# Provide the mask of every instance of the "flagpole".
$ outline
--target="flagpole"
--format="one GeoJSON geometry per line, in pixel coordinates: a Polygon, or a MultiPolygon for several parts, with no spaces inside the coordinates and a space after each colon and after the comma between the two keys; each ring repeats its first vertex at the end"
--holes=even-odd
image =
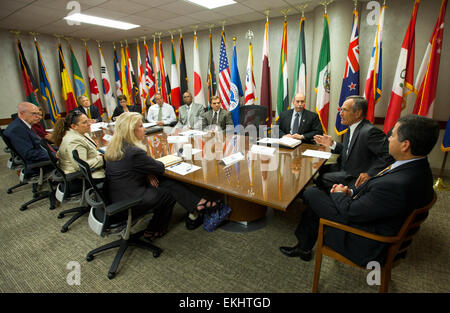
{"type": "Polygon", "coordinates": [[[439,175],[437,180],[435,181],[434,186],[433,186],[435,190],[447,191],[450,190],[450,185],[446,183],[442,177],[446,163],[447,155],[448,155],[448,151],[447,150],[444,154],[444,156],[441,167],[439,175]]]}

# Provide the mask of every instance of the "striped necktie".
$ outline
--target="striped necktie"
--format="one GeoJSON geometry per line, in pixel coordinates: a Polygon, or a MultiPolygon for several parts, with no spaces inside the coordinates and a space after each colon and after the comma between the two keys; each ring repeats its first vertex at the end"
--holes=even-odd
{"type": "Polygon", "coordinates": [[[389,165],[389,166],[382,170],[373,177],[376,177],[381,176],[391,169],[392,165],[389,165]]]}

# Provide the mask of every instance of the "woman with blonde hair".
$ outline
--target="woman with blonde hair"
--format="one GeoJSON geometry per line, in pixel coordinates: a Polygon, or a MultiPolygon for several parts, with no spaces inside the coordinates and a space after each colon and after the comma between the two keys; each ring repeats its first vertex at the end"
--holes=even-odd
{"type": "Polygon", "coordinates": [[[144,197],[143,203],[132,211],[139,215],[149,211],[154,211],[153,219],[149,222],[143,238],[150,239],[158,238],[167,233],[173,207],[177,201],[190,213],[186,220],[186,227],[191,230],[199,227],[202,221],[199,214],[203,210],[216,208],[218,201],[213,202],[201,198],[187,188],[184,184],[162,176],[165,170],[164,164],[147,155],[147,146],[143,144],[145,137],[145,130],[143,126],[141,114],[133,112],[124,112],[116,119],[115,131],[105,155],[106,167],[107,194],[110,201],[114,202],[131,198],[144,197]]]}

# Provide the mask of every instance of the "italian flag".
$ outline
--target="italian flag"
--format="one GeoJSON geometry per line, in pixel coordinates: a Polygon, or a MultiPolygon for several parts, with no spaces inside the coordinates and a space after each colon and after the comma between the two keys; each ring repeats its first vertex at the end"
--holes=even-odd
{"type": "Polygon", "coordinates": [[[180,86],[178,72],[176,61],[174,43],[173,37],[171,40],[172,45],[171,54],[171,76],[172,80],[171,89],[171,103],[175,110],[178,115],[178,108],[180,107],[181,103],[180,86]]]}
{"type": "Polygon", "coordinates": [[[317,94],[316,101],[316,111],[319,116],[322,126],[324,134],[327,134],[328,122],[329,111],[330,93],[330,52],[328,20],[328,16],[326,13],[324,16],[324,22],[323,35],[322,39],[319,59],[317,72],[315,86],[315,90],[317,94]]]}

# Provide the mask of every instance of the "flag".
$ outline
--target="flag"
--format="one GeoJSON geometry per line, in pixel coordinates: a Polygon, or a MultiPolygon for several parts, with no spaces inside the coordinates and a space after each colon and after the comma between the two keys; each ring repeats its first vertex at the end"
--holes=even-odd
{"type": "Polygon", "coordinates": [[[238,70],[236,45],[234,44],[232,59],[231,64],[231,72],[230,95],[230,105],[229,110],[232,114],[232,117],[234,125],[235,126],[239,125],[240,123],[239,113],[240,97],[243,96],[243,92],[240,77],[238,70]]]}
{"type": "Polygon", "coordinates": [[[188,89],[188,79],[186,67],[185,54],[184,47],[183,36],[180,32],[179,44],[180,62],[180,94],[183,95],[188,89]]]}
{"type": "MultiPolygon", "coordinates": [[[[114,47],[113,53],[114,55],[114,67],[115,81],[116,93],[116,97],[123,94],[122,92],[121,75],[120,64],[118,60],[117,54],[115,46],[114,47]]],[[[117,104],[119,107],[119,101],[117,98],[117,104]]]]}
{"type": "Polygon", "coordinates": [[[212,35],[210,32],[209,37],[209,49],[208,70],[207,78],[208,96],[208,101],[210,107],[210,105],[211,97],[217,95],[217,85],[215,73],[215,69],[213,57],[212,42],[212,35]]]}
{"type": "Polygon", "coordinates": [[[157,53],[156,46],[156,42],[154,38],[153,47],[153,53],[155,68],[155,74],[156,88],[156,92],[161,94],[161,79],[160,64],[157,53]]]}
{"type": "Polygon", "coordinates": [[[129,92],[127,80],[127,73],[126,75],[127,68],[125,54],[123,46],[121,48],[121,71],[120,69],[121,79],[122,93],[127,99],[127,105],[131,106],[131,98],[129,92]]]}
{"type": "Polygon", "coordinates": [[[360,82],[359,77],[359,20],[358,13],[355,9],[353,12],[353,19],[352,28],[346,62],[342,84],[339,103],[338,111],[336,117],[335,131],[337,135],[343,135],[347,130],[347,126],[342,124],[341,119],[340,113],[340,109],[348,96],[359,95],[360,82]]]}
{"type": "Polygon", "coordinates": [[[25,58],[20,40],[17,40],[17,45],[19,53],[19,59],[21,72],[23,81],[26,101],[34,104],[39,106],[37,94],[38,89],[37,84],[32,74],[27,61],[25,58]]]}
{"type": "Polygon", "coordinates": [[[110,80],[103,53],[101,48],[102,47],[98,46],[101,63],[101,71],[102,85],[104,97],[104,99],[106,103],[106,110],[108,115],[108,119],[110,120],[112,116],[116,106],[116,103],[114,99],[110,82],[110,80]]]}
{"type": "Polygon", "coordinates": [[[246,72],[246,78],[245,91],[244,95],[245,95],[244,105],[254,105],[257,97],[256,90],[255,81],[253,71],[253,60],[252,45],[250,42],[249,47],[249,53],[246,72]]]}
{"type": "Polygon", "coordinates": [[[78,63],[74,53],[71,45],[69,45],[69,47],[71,54],[71,60],[73,75],[75,91],[75,94],[77,98],[81,96],[85,96],[85,97],[89,98],[85,82],[83,77],[78,63]]]}
{"type": "Polygon", "coordinates": [[[441,145],[441,150],[444,152],[450,151],[450,116],[449,118],[446,127],[444,135],[442,144],[441,145]]]}
{"type": "Polygon", "coordinates": [[[407,89],[413,91],[415,45],[415,27],[417,12],[419,6],[420,0],[416,0],[414,6],[413,11],[408,28],[405,35],[402,45],[399,58],[397,65],[390,99],[384,123],[384,132],[387,134],[397,121],[406,105],[406,97],[410,92],[406,93],[407,89]]]}
{"type": "Polygon", "coordinates": [[[137,104],[140,102],[139,99],[139,89],[138,85],[136,81],[136,78],[132,64],[131,57],[129,51],[128,43],[126,46],[127,66],[128,87],[129,88],[132,101],[133,104],[137,104]]]}
{"type": "Polygon", "coordinates": [[[175,111],[178,115],[178,109],[182,103],[181,100],[180,88],[179,79],[176,61],[175,50],[173,38],[171,40],[172,45],[171,58],[171,75],[172,79],[171,90],[171,103],[174,108],[175,111]]]}
{"type": "Polygon", "coordinates": [[[260,105],[267,107],[267,126],[272,126],[272,101],[271,90],[270,67],[269,59],[270,51],[270,24],[268,19],[265,24],[265,31],[263,45],[263,50],[262,54],[263,58],[262,63],[261,88],[260,105]]]}
{"type": "Polygon", "coordinates": [[[228,64],[228,60],[226,51],[225,40],[225,33],[223,30],[221,34],[220,58],[219,59],[219,95],[222,104],[222,108],[228,110],[230,103],[230,70],[228,64]]]}
{"type": "Polygon", "coordinates": [[[91,60],[89,54],[87,45],[85,45],[86,53],[86,61],[88,70],[88,74],[90,90],[92,100],[92,104],[96,106],[98,108],[100,116],[103,116],[103,109],[98,88],[97,82],[95,78],[91,60]]]}
{"type": "Polygon", "coordinates": [[[294,96],[297,93],[301,93],[306,96],[306,58],[305,37],[305,33],[304,31],[306,18],[302,17],[300,21],[299,28],[299,36],[294,69],[294,75],[293,92],[294,96]]]}
{"type": "Polygon", "coordinates": [[[366,81],[365,90],[365,97],[367,101],[368,105],[368,109],[366,118],[372,123],[374,122],[374,109],[376,104],[381,97],[382,93],[382,34],[384,19],[384,14],[386,6],[382,6],[380,11],[377,30],[376,33],[372,50],[368,73],[366,81]]]}
{"type": "Polygon", "coordinates": [[[59,60],[59,64],[61,83],[61,94],[65,102],[66,106],[66,111],[67,113],[71,111],[77,107],[77,103],[70,79],[67,71],[64,59],[63,54],[61,43],[59,43],[58,46],[59,60]]]}
{"type": "Polygon", "coordinates": [[[315,90],[317,94],[316,103],[316,111],[319,116],[320,122],[321,122],[324,134],[327,134],[328,124],[329,111],[330,93],[330,43],[328,23],[328,15],[324,13],[324,20],[323,35],[322,39],[320,52],[315,86],[315,90]]]}
{"type": "Polygon", "coordinates": [[[168,75],[166,72],[165,65],[164,57],[163,48],[161,40],[159,40],[159,45],[160,65],[161,86],[161,92],[163,99],[165,103],[170,103],[169,98],[170,92],[171,90],[168,75]]]}
{"type": "Polygon", "coordinates": [[[60,118],[59,109],[55,99],[47,73],[45,67],[43,60],[41,56],[39,47],[37,42],[35,39],[35,45],[37,54],[38,64],[38,68],[40,85],[40,89],[42,96],[45,100],[48,105],[48,111],[50,115],[50,118],[53,123],[59,118],[60,118]]]}
{"type": "Polygon", "coordinates": [[[447,0],[443,0],[441,4],[440,13],[435,25],[434,29],[426,50],[423,60],[416,78],[415,86],[414,86],[417,92],[417,96],[413,111],[414,114],[430,117],[432,117],[438,79],[440,59],[442,48],[444,25],[445,16],[446,12],[447,0]]]}
{"type": "Polygon", "coordinates": [[[280,62],[278,82],[277,101],[277,118],[281,113],[289,108],[288,80],[287,49],[287,28],[288,24],[285,20],[283,30],[282,43],[280,57],[280,62]]]}
{"type": "Polygon", "coordinates": [[[147,92],[145,88],[145,76],[140,56],[140,51],[139,42],[137,42],[137,53],[138,81],[138,89],[141,107],[141,110],[142,114],[145,114],[146,108],[146,102],[147,92]]]}
{"type": "Polygon", "coordinates": [[[145,83],[147,93],[147,97],[148,97],[150,102],[153,103],[156,92],[155,87],[155,80],[153,67],[152,62],[150,58],[148,46],[144,40],[145,53],[146,57],[145,83]]]}
{"type": "Polygon", "coordinates": [[[194,103],[196,103],[201,104],[204,108],[206,107],[202,85],[202,81],[200,69],[199,52],[198,53],[197,36],[195,32],[194,34],[194,45],[193,47],[194,51],[193,52],[194,56],[194,103]]]}

